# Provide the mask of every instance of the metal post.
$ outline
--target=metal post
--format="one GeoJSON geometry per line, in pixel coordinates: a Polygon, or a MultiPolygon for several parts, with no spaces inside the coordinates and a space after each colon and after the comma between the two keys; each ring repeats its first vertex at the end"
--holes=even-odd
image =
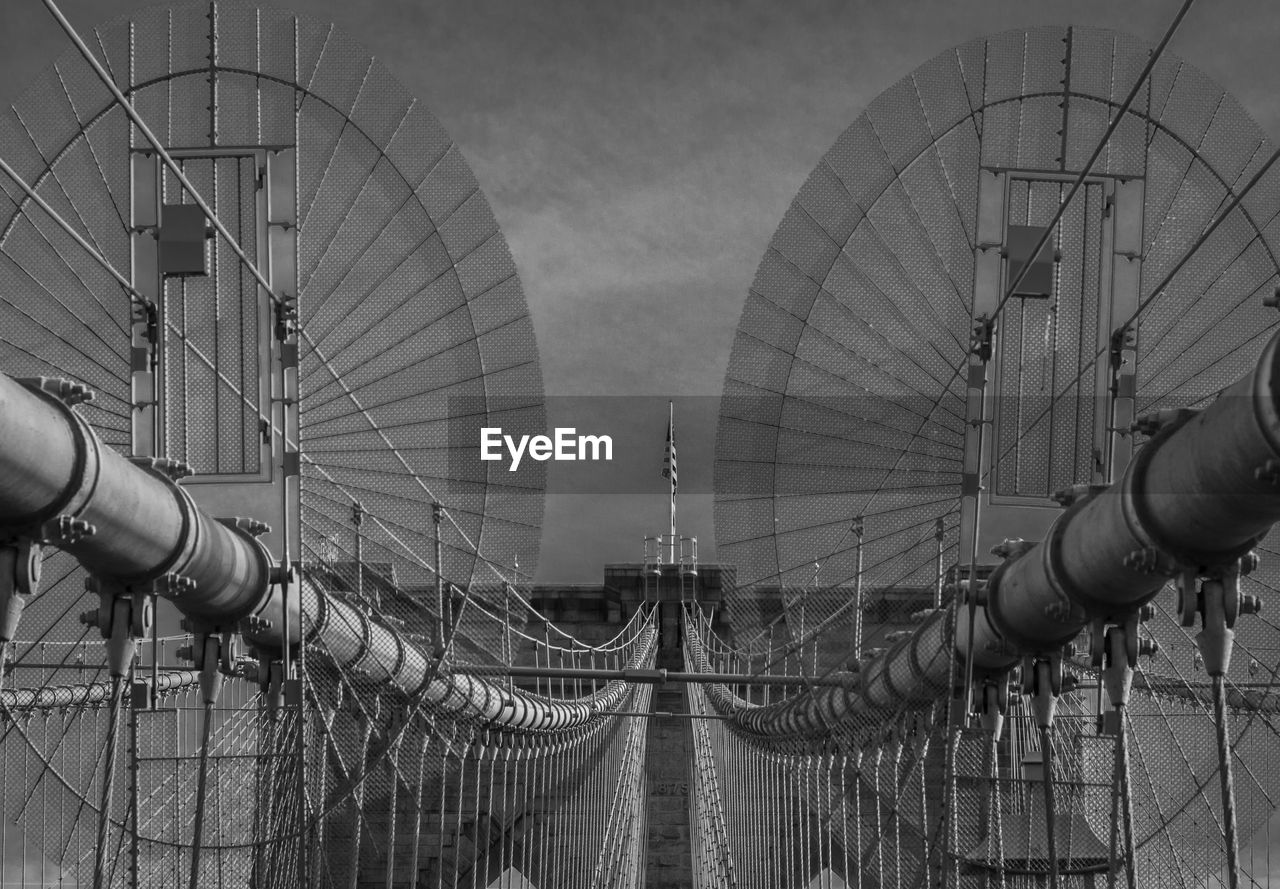
{"type": "Polygon", "coordinates": [[[864,517],[860,515],[854,518],[851,529],[856,538],[855,547],[854,613],[853,648],[855,658],[861,658],[863,638],[863,569],[864,517]]]}
{"type": "Polygon", "coordinates": [[[442,532],[443,506],[437,501],[432,503],[432,511],[434,534],[434,564],[436,597],[438,618],[435,637],[437,652],[437,659],[442,659],[445,654],[444,625],[445,617],[445,607],[444,586],[442,570],[442,532]]]}
{"type": "Polygon", "coordinates": [[[364,569],[362,554],[362,538],[361,529],[365,511],[360,501],[353,501],[351,515],[354,531],[354,544],[355,590],[358,598],[364,602],[364,587],[363,583],[364,569]]]}
{"type": "MultiPolygon", "coordinates": [[[[938,517],[935,524],[935,537],[937,545],[935,571],[934,608],[940,608],[942,603],[944,577],[943,568],[945,528],[943,517],[938,517]]],[[[861,543],[861,534],[858,542],[861,543]]],[[[861,556],[859,551],[859,561],[861,556]]]]}

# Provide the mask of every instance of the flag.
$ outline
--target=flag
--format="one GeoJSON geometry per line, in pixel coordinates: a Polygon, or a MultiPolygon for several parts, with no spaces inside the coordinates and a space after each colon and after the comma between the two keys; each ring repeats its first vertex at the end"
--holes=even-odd
{"type": "Polygon", "coordinates": [[[678,487],[676,449],[674,438],[673,419],[669,424],[666,440],[666,448],[662,473],[663,477],[670,479],[673,493],[678,487]]]}

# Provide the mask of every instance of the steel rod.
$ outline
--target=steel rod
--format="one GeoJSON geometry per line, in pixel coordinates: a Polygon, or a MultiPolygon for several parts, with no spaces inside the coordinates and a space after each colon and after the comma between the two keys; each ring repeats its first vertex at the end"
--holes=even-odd
{"type": "Polygon", "coordinates": [[[798,676],[775,676],[731,673],[674,671],[662,669],[558,668],[554,667],[489,665],[469,665],[464,668],[467,673],[479,676],[490,675],[517,678],[533,678],[597,680],[619,680],[632,683],[661,684],[669,683],[778,685],[843,687],[849,684],[850,677],[809,678],[798,676]]]}
{"type": "Polygon", "coordinates": [[[153,301],[136,289],[110,262],[64,219],[27,183],[19,175],[4,159],[0,156],[0,170],[10,179],[71,238],[115,280],[135,303],[148,306],[153,305],[153,301]]]}

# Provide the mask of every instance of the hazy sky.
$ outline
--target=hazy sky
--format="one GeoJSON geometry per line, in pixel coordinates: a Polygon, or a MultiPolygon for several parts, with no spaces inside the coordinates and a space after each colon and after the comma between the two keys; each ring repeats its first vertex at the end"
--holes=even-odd
{"type": "MultiPolygon", "coordinates": [[[[789,203],[819,158],[872,98],[935,54],[968,39],[1014,27],[1067,22],[1123,29],[1155,42],[1179,6],[1169,2],[641,2],[353,2],[297,2],[297,11],[331,21],[366,46],[437,115],[469,160],[510,244],[533,316],[548,394],[718,394],[743,300],[763,251],[789,203]]],[[[1272,2],[1200,0],[1171,47],[1237,96],[1269,135],[1280,134],[1280,68],[1275,59],[1279,17],[1272,2]]],[[[540,579],[598,581],[601,562],[637,559],[643,534],[662,530],[666,515],[658,471],[664,428],[654,429],[654,496],[551,496],[547,501],[540,579]]],[[[0,92],[11,96],[67,44],[38,0],[2,0],[0,9],[0,92]]],[[[142,6],[127,0],[65,0],[61,8],[82,29],[142,6]]],[[[683,497],[681,530],[701,537],[704,559],[714,554],[710,496],[683,497]]],[[[681,425],[700,439],[682,447],[682,473],[709,473],[711,422],[681,425]]]]}

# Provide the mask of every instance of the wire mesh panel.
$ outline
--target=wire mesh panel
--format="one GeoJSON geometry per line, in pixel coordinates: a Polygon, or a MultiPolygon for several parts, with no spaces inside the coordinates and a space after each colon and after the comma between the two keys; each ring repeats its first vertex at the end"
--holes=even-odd
{"type": "MultiPolygon", "coordinates": [[[[1139,83],[1153,48],[1127,35],[1081,27],[1009,31],[947,50],[877,97],[819,162],[779,224],[747,296],[726,375],[716,453],[718,553],[737,566],[737,587],[725,595],[732,631],[722,658],[756,674],[785,668],[817,679],[905,643],[922,617],[960,588],[973,541],[978,563],[1001,538],[1040,538],[1053,518],[1049,497],[1074,484],[1111,482],[1143,436],[1130,431],[1132,416],[1167,407],[1202,407],[1253,367],[1276,322],[1263,300],[1276,287],[1278,184],[1273,147],[1235,101],[1189,65],[1165,53],[1139,83]],[[1078,177],[1082,185],[1056,223],[1053,218],[1078,177]],[[1103,137],[1136,84],[1132,103],[1103,137]]],[[[1168,589],[1140,633],[1156,654],[1142,664],[1124,730],[1102,725],[1102,676],[1088,662],[1073,666],[1094,690],[1064,697],[1051,741],[1046,745],[1027,711],[1014,704],[1000,745],[962,707],[976,703],[963,678],[933,749],[936,787],[913,809],[901,800],[910,746],[855,732],[857,717],[834,715],[829,735],[864,790],[845,800],[858,811],[858,845],[873,866],[875,885],[910,885],[910,828],[935,832],[929,878],[941,886],[1049,885],[1102,885],[1110,860],[1132,860],[1138,885],[1218,885],[1228,861],[1211,683],[1168,589]],[[1133,803],[1132,841],[1117,825],[1116,793],[1133,803]],[[1042,796],[1046,769],[1058,796],[1052,806],[1042,796]],[[1116,737],[1130,744],[1119,766],[1116,737]]],[[[1279,785],[1258,745],[1273,737],[1275,623],[1251,617],[1238,625],[1239,646],[1225,677],[1240,840],[1267,848],[1279,785]]],[[[1243,581],[1246,592],[1264,595],[1279,586],[1271,536],[1257,548],[1263,564],[1243,581]]],[[[716,711],[741,722],[752,706],[778,701],[759,688],[732,705],[712,694],[716,711]]],[[[782,787],[807,767],[792,755],[782,787]]],[[[1255,859],[1250,872],[1261,882],[1267,867],[1255,859]]]]}
{"type": "MultiPolygon", "coordinates": [[[[205,224],[201,216],[199,227],[202,238],[199,248],[210,253],[207,274],[166,277],[162,310],[163,340],[164,454],[187,463],[195,473],[203,475],[258,475],[261,468],[262,418],[265,414],[260,357],[262,349],[258,286],[225,241],[215,239],[210,247],[203,242],[205,224]]],[[[224,220],[252,261],[258,261],[258,158],[251,154],[201,158],[183,156],[179,167],[224,220]]],[[[165,227],[164,215],[183,207],[196,209],[171,172],[163,170],[161,227],[165,227]]]]}
{"type": "MultiPolygon", "coordinates": [[[[513,434],[544,431],[541,377],[525,300],[506,243],[459,149],[425,108],[359,47],[324,23],[235,3],[192,2],[149,10],[84,35],[112,78],[230,236],[192,209],[198,202],[81,57],[72,51],[7,110],[0,124],[0,152],[22,181],[0,181],[0,370],[12,375],[66,377],[94,389],[96,399],[77,408],[106,444],[128,455],[148,436],[139,417],[157,411],[157,444],[139,452],[187,462],[218,512],[252,514],[232,493],[300,477],[301,550],[288,553],[328,596],[405,633],[400,643],[445,651],[458,664],[583,657],[581,646],[520,638],[533,614],[527,593],[538,552],[542,478],[538,466],[514,483],[498,468],[472,466],[480,426],[503,425],[513,434]],[[294,466],[271,450],[286,439],[301,452],[294,466]],[[196,225],[176,251],[170,239],[183,218],[196,225]],[[277,385],[296,368],[299,400],[277,385]],[[207,492],[227,478],[243,486],[216,494],[207,492]]],[[[399,822],[386,830],[403,846],[424,833],[422,809],[404,802],[448,782],[450,768],[470,769],[456,715],[414,722],[403,700],[371,694],[369,715],[353,704],[356,679],[319,678],[320,688],[287,702],[272,668],[231,665],[242,677],[255,670],[267,695],[252,700],[224,691],[204,737],[203,708],[192,694],[166,709],[130,708],[128,683],[113,705],[99,643],[86,644],[84,571],[52,550],[16,642],[4,645],[3,692],[40,705],[106,706],[123,727],[109,734],[91,708],[70,744],[43,753],[120,738],[107,834],[114,863],[104,885],[315,885],[308,873],[340,886],[373,870],[417,881],[407,847],[396,864],[366,827],[376,811],[399,822]],[[324,833],[357,843],[348,860],[320,855],[324,833]],[[424,746],[451,737],[453,766],[425,755],[424,746]]],[[[18,727],[32,715],[0,710],[5,768],[4,811],[49,834],[42,852],[4,842],[5,883],[15,862],[93,882],[100,844],[94,810],[105,778],[102,765],[58,771],[80,812],[27,802],[52,788],[18,727]]],[[[143,659],[165,670],[184,667],[171,646],[143,659]]]]}
{"type": "MultiPolygon", "coordinates": [[[[504,425],[542,428],[541,380],[524,298],[501,233],[461,154],[431,115],[364,52],[326,26],[284,13],[233,4],[190,3],[152,11],[96,30],[90,41],[163,145],[180,149],[180,165],[251,259],[261,261],[264,173],[252,152],[297,145],[296,180],[297,274],[300,327],[303,558],[331,549],[353,560],[352,503],[364,510],[362,558],[395,567],[402,582],[430,584],[435,536],[430,505],[436,499],[449,507],[442,530],[444,567],[453,583],[526,584],[536,563],[541,509],[540,475],[522,472],[518,488],[497,471],[477,476],[452,454],[475,445],[457,430],[457,399],[465,397],[477,429],[501,399],[504,425]]],[[[59,217],[53,218],[6,178],[0,242],[4,324],[0,363],[13,376],[68,376],[98,393],[81,410],[107,444],[128,452],[134,405],[130,332],[140,308],[104,268],[75,243],[62,224],[77,232],[126,278],[130,268],[132,158],[153,148],[74,51],[7,111],[0,132],[0,153],[59,217]]],[[[251,308],[258,285],[223,237],[209,237],[207,275],[166,278],[161,336],[166,452],[205,474],[258,474],[263,422],[271,422],[256,342],[269,334],[251,308]]],[[[31,637],[79,637],[83,629],[59,619],[78,610],[84,587],[77,570],[52,563],[40,606],[29,611],[31,637]]],[[[160,182],[159,201],[188,207],[193,200],[166,170],[160,182]]]]}

